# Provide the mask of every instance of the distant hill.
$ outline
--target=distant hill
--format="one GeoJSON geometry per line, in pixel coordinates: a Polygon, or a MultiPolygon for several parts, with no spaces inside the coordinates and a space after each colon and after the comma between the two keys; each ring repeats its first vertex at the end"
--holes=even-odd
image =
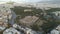
{"type": "Polygon", "coordinates": [[[60,1],[40,1],[36,3],[45,3],[56,4],[60,4],[60,1]]]}

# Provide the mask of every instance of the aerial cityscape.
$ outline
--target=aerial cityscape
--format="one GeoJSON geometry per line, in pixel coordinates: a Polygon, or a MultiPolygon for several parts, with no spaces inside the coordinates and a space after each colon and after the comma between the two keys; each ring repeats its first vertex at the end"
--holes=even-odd
{"type": "Polygon", "coordinates": [[[60,34],[60,3],[59,5],[60,1],[60,0],[55,0],[57,1],[51,0],[0,0],[0,34],[60,34]]]}

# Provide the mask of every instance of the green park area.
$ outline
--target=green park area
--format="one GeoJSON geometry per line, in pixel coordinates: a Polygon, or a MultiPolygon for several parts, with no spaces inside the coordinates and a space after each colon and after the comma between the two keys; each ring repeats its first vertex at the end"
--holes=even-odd
{"type": "MultiPolygon", "coordinates": [[[[52,18],[49,19],[48,17],[48,20],[43,18],[45,17],[43,16],[41,16],[40,13],[44,12],[40,9],[37,9],[33,7],[30,8],[24,7],[19,6],[19,7],[10,8],[17,14],[15,15],[19,15],[18,16],[15,21],[18,22],[18,20],[25,17],[26,16],[30,16],[28,15],[32,16],[35,15],[33,16],[38,16],[39,18],[38,22],[37,20],[36,23],[31,26],[32,29],[38,31],[39,31],[41,27],[42,29],[45,33],[49,32],[53,29],[60,24],[60,22],[59,22],[56,20],[52,18]],[[24,12],[25,9],[31,9],[33,11],[30,11],[24,12]],[[37,25],[41,23],[39,22],[42,21],[44,23],[41,25],[37,25]],[[37,14],[39,15],[36,15],[37,14]],[[20,17],[21,17],[21,18],[20,19],[20,17]]],[[[60,11],[60,8],[52,8],[48,10],[45,10],[47,14],[51,12],[58,11],[60,11]]]]}

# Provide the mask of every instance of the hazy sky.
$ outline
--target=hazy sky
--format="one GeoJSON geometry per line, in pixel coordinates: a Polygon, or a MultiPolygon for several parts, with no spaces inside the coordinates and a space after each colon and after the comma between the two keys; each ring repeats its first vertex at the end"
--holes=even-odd
{"type": "Polygon", "coordinates": [[[44,1],[51,1],[49,0],[0,0],[0,1],[4,2],[3,1],[5,2],[10,1],[21,2],[33,2],[44,1]]]}
{"type": "Polygon", "coordinates": [[[0,0],[0,4],[2,2],[14,1],[15,2],[35,2],[46,1],[54,1],[52,2],[56,1],[60,1],[60,0],[0,0]]]}

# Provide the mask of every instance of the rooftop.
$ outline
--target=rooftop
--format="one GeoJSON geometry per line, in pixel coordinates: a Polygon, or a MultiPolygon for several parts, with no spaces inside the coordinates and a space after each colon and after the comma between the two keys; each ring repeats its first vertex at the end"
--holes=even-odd
{"type": "Polygon", "coordinates": [[[39,19],[39,17],[33,16],[25,16],[25,18],[21,19],[20,18],[20,22],[25,23],[30,23],[28,24],[33,23],[39,19]]]}
{"type": "Polygon", "coordinates": [[[10,27],[12,28],[7,29],[2,33],[4,34],[22,34],[20,32],[15,29],[16,28],[10,27]]]}

